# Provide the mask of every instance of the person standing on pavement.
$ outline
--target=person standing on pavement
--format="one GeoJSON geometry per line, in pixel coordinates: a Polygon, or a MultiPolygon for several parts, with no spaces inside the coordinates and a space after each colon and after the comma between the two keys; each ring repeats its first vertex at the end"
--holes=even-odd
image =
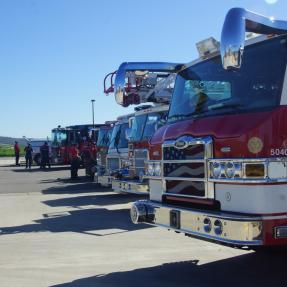
{"type": "Polygon", "coordinates": [[[20,152],[20,147],[17,141],[16,140],[14,146],[15,158],[15,162],[16,166],[20,166],[19,162],[20,152]]]}
{"type": "Polygon", "coordinates": [[[30,143],[28,143],[28,144],[24,149],[25,153],[26,165],[26,170],[29,166],[29,169],[31,169],[32,161],[32,154],[33,150],[30,143]]]}
{"type": "Polygon", "coordinates": [[[50,169],[50,162],[49,147],[47,142],[46,142],[40,147],[41,161],[41,168],[46,168],[46,164],[50,169]]]}
{"type": "Polygon", "coordinates": [[[77,179],[78,177],[78,171],[80,164],[80,160],[79,151],[75,144],[70,148],[70,152],[71,170],[71,179],[77,179]]]}

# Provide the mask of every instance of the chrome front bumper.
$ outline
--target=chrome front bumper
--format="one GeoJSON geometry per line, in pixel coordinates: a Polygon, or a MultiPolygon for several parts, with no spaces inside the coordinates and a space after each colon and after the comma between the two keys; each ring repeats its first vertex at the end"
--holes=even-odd
{"type": "Polygon", "coordinates": [[[246,216],[241,216],[217,212],[207,212],[190,209],[184,209],[149,201],[137,201],[132,205],[131,212],[131,220],[135,223],[146,223],[171,229],[192,236],[229,244],[240,246],[263,245],[262,226],[262,220],[260,217],[246,216]]]}
{"type": "Polygon", "coordinates": [[[114,177],[105,175],[101,176],[96,176],[95,179],[96,182],[103,186],[110,187],[112,184],[113,179],[114,181],[114,177]]]}
{"type": "Polygon", "coordinates": [[[126,181],[114,180],[112,183],[112,189],[117,192],[131,193],[134,194],[149,194],[149,187],[147,183],[141,183],[133,181],[126,181]]]}

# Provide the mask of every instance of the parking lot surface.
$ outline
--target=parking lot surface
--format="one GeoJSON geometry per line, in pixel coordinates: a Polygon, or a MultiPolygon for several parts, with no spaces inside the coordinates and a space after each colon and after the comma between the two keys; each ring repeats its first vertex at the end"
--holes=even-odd
{"type": "Polygon", "coordinates": [[[123,194],[117,194],[106,188],[102,188],[84,178],[82,170],[80,179],[76,181],[69,180],[69,169],[55,166],[51,170],[43,171],[35,167],[30,172],[21,167],[0,167],[0,287],[28,286],[32,287],[49,286],[66,287],[91,286],[95,287],[148,286],[164,287],[179,286],[286,286],[286,252],[257,253],[250,251],[244,251],[189,238],[179,234],[158,228],[144,225],[133,225],[129,219],[129,204],[140,197],[123,194]]]}

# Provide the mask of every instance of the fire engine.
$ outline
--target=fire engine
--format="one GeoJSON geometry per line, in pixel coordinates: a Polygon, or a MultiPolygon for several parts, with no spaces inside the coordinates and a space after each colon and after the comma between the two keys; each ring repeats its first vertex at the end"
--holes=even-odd
{"type": "Polygon", "coordinates": [[[51,162],[55,164],[70,164],[70,149],[73,145],[77,145],[81,154],[83,158],[87,157],[88,152],[93,158],[96,158],[96,144],[98,137],[99,130],[102,124],[92,125],[87,124],[85,125],[77,125],[69,126],[64,128],[60,126],[56,128],[52,129],[51,150],[51,162]]]}
{"type": "MultiPolygon", "coordinates": [[[[135,202],[131,209],[131,218],[134,223],[145,223],[162,227],[194,237],[239,247],[257,248],[263,246],[287,245],[287,80],[286,72],[287,54],[287,21],[280,21],[262,16],[241,8],[233,8],[227,13],[222,32],[220,43],[212,38],[197,44],[200,57],[178,71],[166,125],[157,130],[151,140],[146,171],[149,180],[150,196],[149,200],[135,202]],[[257,33],[256,37],[244,38],[247,32],[257,33]]],[[[123,96],[120,90],[117,96],[123,96]]]]}
{"type": "Polygon", "coordinates": [[[123,63],[115,75],[115,86],[111,79],[111,87],[107,90],[105,90],[107,94],[120,89],[126,94],[123,98],[117,97],[118,93],[115,93],[117,103],[125,107],[134,104],[138,105],[135,109],[135,116],[129,120],[130,126],[127,132],[128,140],[128,160],[126,165],[121,168],[120,178],[112,180],[112,190],[119,192],[141,194],[148,194],[148,180],[144,178],[144,174],[145,162],[147,158],[149,141],[155,130],[164,124],[169,106],[173,88],[175,75],[174,71],[180,64],[166,63],[140,63],[123,63]],[[141,105],[144,103],[154,103],[151,105],[141,105]]]}
{"type": "Polygon", "coordinates": [[[117,103],[125,107],[132,105],[137,105],[134,117],[130,118],[127,133],[129,143],[128,148],[128,159],[119,172],[119,177],[112,180],[112,186],[113,190],[120,192],[141,194],[148,192],[148,180],[144,179],[144,167],[147,157],[148,143],[150,138],[158,127],[163,124],[168,109],[173,87],[175,75],[174,71],[178,68],[180,64],[168,63],[129,62],[121,64],[119,68],[116,72],[109,74],[111,77],[110,87],[107,89],[105,84],[105,94],[115,92],[115,98],[117,103]],[[152,103],[152,105],[143,105],[143,103],[152,103]]]}
{"type": "Polygon", "coordinates": [[[105,156],[105,161],[98,161],[97,168],[97,172],[95,180],[98,183],[103,186],[111,186],[112,180],[116,177],[120,177],[120,171],[126,164],[128,160],[128,142],[126,136],[126,131],[128,127],[129,123],[129,118],[133,116],[133,114],[118,117],[116,123],[114,123],[109,145],[107,154],[105,156]]]}
{"type": "Polygon", "coordinates": [[[106,157],[108,150],[108,146],[109,146],[113,128],[115,121],[106,121],[104,125],[99,128],[98,137],[96,144],[97,151],[96,156],[96,161],[95,158],[91,159],[90,164],[86,164],[86,176],[87,176],[91,177],[94,181],[95,174],[98,168],[101,169],[106,165],[106,157]]]}

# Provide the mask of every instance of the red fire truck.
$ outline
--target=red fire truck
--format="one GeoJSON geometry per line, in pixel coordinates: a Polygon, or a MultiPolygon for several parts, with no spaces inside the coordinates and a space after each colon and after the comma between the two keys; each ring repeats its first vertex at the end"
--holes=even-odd
{"type": "Polygon", "coordinates": [[[115,94],[117,103],[123,106],[128,106],[136,103],[135,114],[129,121],[130,128],[127,132],[127,137],[129,142],[128,147],[128,159],[125,165],[119,170],[118,177],[112,181],[112,186],[113,190],[120,192],[141,194],[148,193],[148,180],[144,178],[144,174],[145,162],[147,159],[149,140],[153,134],[165,121],[173,88],[175,75],[173,72],[179,64],[167,63],[132,63],[123,63],[119,68],[117,72],[111,73],[111,86],[107,89],[105,84],[105,92],[108,94],[117,90],[122,90],[124,97],[117,97],[118,93],[115,94]],[[154,103],[149,105],[139,105],[147,102],[154,103]],[[115,86],[112,82],[115,75],[115,86]]]}
{"type": "Polygon", "coordinates": [[[197,44],[200,58],[188,64],[178,72],[166,125],[158,130],[151,139],[147,167],[150,189],[150,201],[136,201],[131,208],[131,218],[134,223],[142,222],[167,228],[190,236],[241,247],[245,246],[254,248],[261,246],[287,245],[287,79],[286,74],[287,52],[287,22],[264,17],[241,8],[234,8],[229,11],[224,22],[220,44],[212,38],[197,44]],[[260,35],[245,41],[245,32],[252,32],[260,35]]]}
{"type": "Polygon", "coordinates": [[[96,158],[96,150],[97,152],[96,144],[98,137],[98,133],[101,126],[103,126],[102,124],[92,125],[87,124],[85,125],[76,125],[70,126],[63,128],[60,126],[52,130],[51,149],[51,162],[55,164],[69,164],[70,160],[70,150],[73,145],[77,145],[81,154],[83,158],[87,158],[88,153],[91,157],[96,158]]]}

